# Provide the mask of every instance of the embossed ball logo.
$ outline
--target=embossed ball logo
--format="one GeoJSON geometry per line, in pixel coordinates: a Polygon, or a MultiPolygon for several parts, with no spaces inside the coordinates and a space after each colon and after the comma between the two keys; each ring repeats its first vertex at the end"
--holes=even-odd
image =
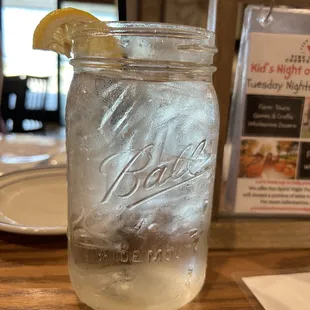
{"type": "MultiPolygon", "coordinates": [[[[149,200],[181,186],[201,176],[210,169],[213,157],[208,155],[208,143],[205,138],[196,146],[190,144],[177,156],[173,158],[168,162],[157,166],[153,166],[154,160],[156,163],[156,154],[160,154],[156,150],[154,144],[150,144],[140,150],[130,150],[110,155],[102,161],[99,168],[99,172],[103,175],[107,176],[110,170],[109,166],[115,166],[121,156],[127,155],[130,159],[124,166],[114,180],[109,186],[102,199],[100,204],[104,204],[108,203],[112,195],[122,199],[127,199],[133,196],[139,189],[141,193],[140,199],[134,201],[126,207],[129,209],[133,209],[149,200]],[[119,188],[122,188],[124,183],[128,183],[129,187],[126,192],[118,193],[119,188]]],[[[157,162],[162,162],[158,158],[157,162]]]]}

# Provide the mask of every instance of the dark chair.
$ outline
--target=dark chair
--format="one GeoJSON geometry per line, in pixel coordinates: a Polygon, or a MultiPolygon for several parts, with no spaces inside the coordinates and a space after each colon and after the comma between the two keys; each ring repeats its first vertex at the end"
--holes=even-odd
{"type": "Polygon", "coordinates": [[[27,80],[19,77],[3,77],[3,85],[1,107],[1,115],[6,125],[8,132],[24,132],[22,125],[23,118],[24,114],[24,109],[27,87],[27,80]]]}
{"type": "Polygon", "coordinates": [[[16,77],[4,77],[1,111],[2,116],[7,126],[7,130],[13,132],[45,132],[45,106],[48,82],[48,77],[41,77],[27,76],[26,78],[16,77]]]}

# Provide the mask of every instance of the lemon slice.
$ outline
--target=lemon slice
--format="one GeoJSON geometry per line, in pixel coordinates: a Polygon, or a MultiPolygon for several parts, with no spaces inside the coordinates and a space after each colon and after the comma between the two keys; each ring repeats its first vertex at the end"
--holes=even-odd
{"type": "MultiPolygon", "coordinates": [[[[87,12],[70,7],[68,8],[58,9],[51,12],[42,19],[34,31],[33,40],[33,48],[37,49],[53,51],[65,55],[69,58],[72,50],[72,29],[74,25],[89,22],[100,22],[100,28],[108,28],[106,24],[100,21],[94,16],[87,12]]],[[[92,56],[102,55],[110,57],[121,57],[123,53],[116,39],[111,36],[95,37],[91,37],[86,38],[77,44],[77,52],[92,56]]]]}

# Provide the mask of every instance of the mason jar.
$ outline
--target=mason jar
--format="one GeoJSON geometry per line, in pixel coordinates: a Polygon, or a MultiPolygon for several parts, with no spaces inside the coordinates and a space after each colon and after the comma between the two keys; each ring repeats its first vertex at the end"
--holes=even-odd
{"type": "Polygon", "coordinates": [[[96,22],[80,26],[73,31],[74,57],[71,62],[74,68],[74,75],[68,95],[66,115],[68,167],[69,222],[68,227],[69,269],[72,284],[81,301],[95,309],[117,310],[178,309],[196,296],[204,283],[207,259],[207,235],[210,222],[219,128],[219,115],[217,99],[212,82],[212,75],[215,69],[212,65],[215,52],[214,34],[200,28],[156,23],[108,22],[108,28],[102,23],[96,22]],[[101,39],[115,37],[118,47],[125,53],[120,57],[107,50],[89,52],[101,39]]]}

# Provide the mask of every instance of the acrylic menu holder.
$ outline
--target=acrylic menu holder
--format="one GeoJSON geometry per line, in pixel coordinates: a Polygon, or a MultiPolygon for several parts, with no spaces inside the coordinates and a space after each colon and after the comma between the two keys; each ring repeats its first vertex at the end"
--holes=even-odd
{"type": "MultiPolygon", "coordinates": [[[[273,8],[272,12],[264,25],[260,24],[260,19],[269,15],[271,7],[253,6],[248,6],[245,15],[238,69],[236,75],[235,89],[229,117],[229,124],[227,125],[225,100],[227,96],[223,95],[230,83],[225,78],[229,70],[222,65],[229,66],[231,57],[228,50],[227,62],[221,55],[221,64],[215,83],[218,89],[219,98],[222,103],[220,107],[222,119],[221,123],[225,125],[225,130],[221,130],[221,135],[225,135],[227,130],[227,136],[224,160],[219,156],[223,165],[221,191],[215,192],[221,201],[216,206],[209,237],[209,247],[215,249],[251,249],[266,248],[281,249],[285,248],[298,249],[310,247],[310,221],[306,215],[288,215],[235,213],[235,202],[236,184],[238,177],[240,147],[242,128],[242,120],[244,113],[246,92],[242,92],[242,72],[242,68],[247,66],[249,42],[249,35],[252,31],[269,34],[274,33],[296,35],[310,35],[309,10],[281,8],[273,8]]],[[[218,32],[217,36],[219,48],[231,45],[225,43],[228,23],[222,16],[224,11],[223,6],[219,6],[218,23],[218,32]]],[[[229,24],[233,23],[236,14],[232,12],[233,18],[228,18],[229,24]]],[[[232,11],[236,4],[231,2],[230,7],[232,11]]],[[[302,5],[302,1],[293,2],[302,5]]]]}
{"type": "Polygon", "coordinates": [[[220,208],[220,214],[230,216],[263,217],[304,217],[310,215],[310,28],[310,11],[301,9],[273,8],[272,15],[269,7],[248,6],[245,13],[242,38],[236,74],[228,128],[228,135],[224,153],[223,182],[223,193],[220,208]]]}

